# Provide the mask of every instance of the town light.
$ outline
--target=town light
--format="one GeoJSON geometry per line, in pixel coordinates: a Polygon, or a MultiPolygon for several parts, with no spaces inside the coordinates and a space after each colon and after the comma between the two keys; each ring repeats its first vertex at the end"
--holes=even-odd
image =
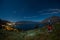
{"type": "Polygon", "coordinates": [[[12,23],[7,23],[8,25],[12,25],[12,23]]]}

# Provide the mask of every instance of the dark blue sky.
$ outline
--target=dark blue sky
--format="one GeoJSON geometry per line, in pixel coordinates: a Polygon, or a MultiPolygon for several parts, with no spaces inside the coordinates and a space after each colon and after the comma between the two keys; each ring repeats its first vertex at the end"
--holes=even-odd
{"type": "Polygon", "coordinates": [[[26,20],[39,21],[43,20],[48,17],[52,16],[56,16],[54,15],[59,16],[60,16],[60,1],[58,0],[0,0],[0,18],[3,19],[13,21],[19,21],[26,20]]]}

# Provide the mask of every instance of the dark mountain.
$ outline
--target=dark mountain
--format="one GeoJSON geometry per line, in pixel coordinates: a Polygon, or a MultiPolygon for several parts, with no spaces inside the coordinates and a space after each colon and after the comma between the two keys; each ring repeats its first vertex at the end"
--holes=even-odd
{"type": "Polygon", "coordinates": [[[15,23],[18,24],[40,24],[40,22],[36,22],[30,21],[19,21],[15,23]]]}
{"type": "Polygon", "coordinates": [[[7,22],[11,22],[9,21],[0,19],[0,26],[2,24],[6,24],[7,22]]]}
{"type": "Polygon", "coordinates": [[[47,18],[40,23],[48,23],[49,19],[51,21],[49,22],[56,23],[60,23],[60,16],[54,16],[47,18]]]}
{"type": "Polygon", "coordinates": [[[0,29],[5,28],[1,25],[6,25],[7,22],[11,23],[10,22],[10,21],[0,19],[0,29]]]}

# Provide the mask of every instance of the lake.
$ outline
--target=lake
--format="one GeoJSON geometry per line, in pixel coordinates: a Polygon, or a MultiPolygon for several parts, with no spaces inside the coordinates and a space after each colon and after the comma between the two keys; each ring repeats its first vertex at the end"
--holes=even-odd
{"type": "Polygon", "coordinates": [[[16,25],[15,28],[22,30],[28,30],[35,29],[35,26],[38,25],[39,29],[40,28],[44,26],[43,24],[19,24],[21,25],[16,25]]]}

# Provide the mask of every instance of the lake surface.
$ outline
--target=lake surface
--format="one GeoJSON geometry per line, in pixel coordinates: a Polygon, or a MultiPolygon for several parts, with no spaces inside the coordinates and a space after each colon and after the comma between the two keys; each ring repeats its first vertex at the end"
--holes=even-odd
{"type": "MultiPolygon", "coordinates": [[[[20,24],[22,25],[16,25],[15,28],[23,30],[28,30],[35,29],[36,24],[20,24]]],[[[43,27],[45,25],[41,24],[37,24],[39,27],[43,27]]]]}

